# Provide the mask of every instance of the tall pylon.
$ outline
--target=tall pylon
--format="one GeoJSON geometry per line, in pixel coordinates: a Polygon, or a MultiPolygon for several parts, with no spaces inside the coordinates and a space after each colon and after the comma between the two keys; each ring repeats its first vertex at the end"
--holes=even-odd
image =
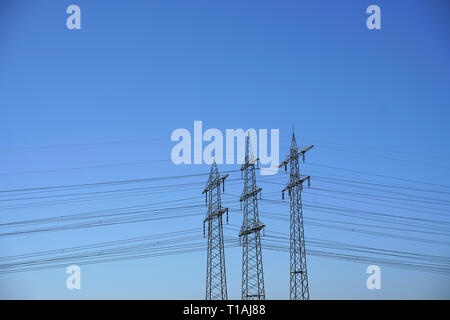
{"type": "Polygon", "coordinates": [[[207,256],[206,294],[206,300],[228,300],[227,289],[225,262],[224,243],[223,232],[222,215],[226,212],[228,222],[228,208],[221,207],[221,184],[224,192],[224,182],[228,175],[220,176],[215,160],[212,165],[208,181],[206,186],[202,194],[205,194],[207,210],[206,216],[203,222],[203,231],[205,236],[205,223],[207,223],[208,231],[207,256]]]}
{"type": "Polygon", "coordinates": [[[239,235],[242,240],[243,251],[242,260],[242,300],[265,300],[265,294],[260,232],[265,226],[259,219],[258,202],[257,195],[263,190],[256,186],[255,164],[259,161],[251,155],[250,137],[248,135],[245,152],[245,161],[241,167],[241,173],[244,179],[244,188],[240,198],[241,208],[243,205],[243,221],[239,235]]]}
{"type": "Polygon", "coordinates": [[[284,201],[284,193],[287,189],[290,199],[290,300],[309,300],[309,291],[307,269],[305,243],[303,217],[301,193],[303,189],[303,182],[307,181],[310,186],[310,176],[304,176],[300,174],[299,165],[299,157],[301,156],[304,162],[306,152],[313,148],[312,145],[302,149],[297,147],[295,136],[293,132],[290,151],[287,157],[278,167],[284,166],[286,172],[288,163],[291,171],[287,186],[282,191],[282,197],[284,201]]]}

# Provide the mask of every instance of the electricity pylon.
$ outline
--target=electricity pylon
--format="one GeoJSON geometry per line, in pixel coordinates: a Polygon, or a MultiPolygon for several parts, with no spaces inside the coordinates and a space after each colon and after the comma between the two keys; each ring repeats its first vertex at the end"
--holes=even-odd
{"type": "Polygon", "coordinates": [[[284,166],[286,172],[288,163],[290,167],[290,177],[287,185],[282,191],[282,197],[284,201],[284,192],[288,190],[290,201],[290,300],[309,300],[309,291],[307,271],[305,243],[301,193],[303,189],[303,182],[308,181],[308,187],[310,184],[310,176],[304,176],[300,174],[299,165],[299,157],[301,156],[304,162],[306,152],[310,150],[313,146],[309,146],[303,149],[297,147],[295,136],[293,132],[290,151],[287,157],[278,167],[284,166]]]}
{"type": "Polygon", "coordinates": [[[258,159],[250,155],[250,138],[248,135],[245,152],[245,161],[241,167],[241,174],[244,178],[244,188],[240,199],[241,207],[243,203],[243,221],[239,235],[242,240],[243,249],[242,262],[242,300],[265,300],[265,294],[261,246],[260,230],[266,226],[259,221],[258,202],[257,195],[263,189],[256,187],[255,165],[258,159]]]}
{"type": "Polygon", "coordinates": [[[221,203],[221,195],[220,184],[224,189],[224,180],[229,176],[227,175],[220,177],[215,160],[212,165],[207,185],[202,193],[206,196],[207,213],[203,223],[203,231],[205,235],[205,224],[207,221],[208,229],[207,259],[206,294],[206,300],[228,300],[227,291],[224,248],[223,228],[222,219],[222,215],[226,212],[228,221],[228,208],[222,208],[221,203]]]}

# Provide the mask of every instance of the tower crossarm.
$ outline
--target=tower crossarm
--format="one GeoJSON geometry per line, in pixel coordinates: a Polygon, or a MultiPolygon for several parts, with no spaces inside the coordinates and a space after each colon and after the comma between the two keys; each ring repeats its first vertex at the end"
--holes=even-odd
{"type": "Polygon", "coordinates": [[[225,213],[229,214],[228,213],[228,208],[222,208],[220,209],[215,211],[208,214],[206,218],[205,218],[203,222],[206,222],[215,218],[219,216],[221,216],[225,213]]]}
{"type": "Polygon", "coordinates": [[[299,148],[297,147],[291,148],[291,150],[284,161],[281,162],[278,166],[278,168],[285,167],[285,171],[287,171],[287,165],[290,164],[291,161],[297,159],[298,159],[301,155],[303,163],[305,160],[305,153],[310,150],[314,147],[314,145],[310,145],[310,146],[303,148],[299,148]]]}
{"type": "Polygon", "coordinates": [[[239,234],[239,237],[243,237],[242,236],[257,232],[258,231],[259,231],[265,227],[265,224],[261,223],[262,222],[257,222],[257,224],[255,226],[244,229],[241,228],[241,230],[239,234]]]}
{"type": "Polygon", "coordinates": [[[251,197],[258,196],[256,195],[262,191],[262,188],[255,188],[254,190],[243,192],[240,198],[240,200],[241,202],[251,197]]]}
{"type": "Polygon", "coordinates": [[[230,175],[228,174],[225,175],[221,177],[217,178],[216,178],[211,181],[209,181],[207,185],[203,191],[202,190],[202,194],[206,194],[206,193],[214,188],[219,187],[221,183],[224,191],[224,183],[225,179],[230,175]]]}
{"type": "Polygon", "coordinates": [[[290,196],[291,189],[298,186],[300,189],[301,191],[303,188],[303,184],[306,180],[308,184],[308,189],[310,186],[310,176],[302,176],[302,178],[298,179],[293,179],[294,181],[289,182],[289,184],[283,189],[282,190],[282,198],[284,201],[284,192],[287,190],[290,196]]]}

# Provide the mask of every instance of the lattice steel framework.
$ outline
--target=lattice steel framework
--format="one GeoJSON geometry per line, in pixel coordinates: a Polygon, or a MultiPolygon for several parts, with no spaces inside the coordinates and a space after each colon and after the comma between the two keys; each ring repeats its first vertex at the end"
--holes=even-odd
{"type": "Polygon", "coordinates": [[[256,187],[255,165],[258,159],[250,155],[250,138],[248,135],[245,152],[245,161],[241,168],[241,173],[244,179],[244,188],[240,198],[241,206],[243,206],[243,221],[239,235],[242,240],[243,251],[242,260],[242,300],[265,300],[265,294],[260,232],[265,225],[259,220],[258,203],[257,195],[263,189],[256,187]]]}
{"type": "Polygon", "coordinates": [[[284,166],[286,172],[288,163],[290,168],[290,175],[288,185],[282,191],[282,197],[284,200],[284,193],[287,189],[290,199],[290,300],[309,300],[309,291],[307,269],[305,243],[301,192],[303,189],[303,182],[307,181],[309,187],[310,181],[310,177],[301,175],[299,168],[299,157],[301,156],[304,162],[305,157],[305,153],[314,146],[310,146],[302,149],[297,147],[295,136],[293,133],[292,138],[290,151],[285,160],[281,163],[279,167],[284,166]]]}
{"type": "Polygon", "coordinates": [[[206,300],[227,300],[227,290],[224,247],[222,216],[225,212],[228,218],[228,208],[221,207],[221,193],[220,186],[224,187],[224,180],[229,176],[227,175],[221,177],[215,161],[212,165],[209,178],[206,187],[202,193],[205,194],[207,208],[207,213],[203,223],[203,229],[205,234],[205,223],[207,223],[208,232],[207,255],[206,297],[206,300]]]}

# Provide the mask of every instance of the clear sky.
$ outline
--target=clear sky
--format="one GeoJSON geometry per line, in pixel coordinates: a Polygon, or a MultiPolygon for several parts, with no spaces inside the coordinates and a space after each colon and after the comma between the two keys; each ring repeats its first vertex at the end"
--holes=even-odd
{"type": "MultiPolygon", "coordinates": [[[[293,124],[299,145],[314,144],[301,171],[312,176],[312,189],[304,192],[305,205],[345,206],[356,209],[403,216],[441,221],[428,229],[441,227],[445,235],[407,232],[359,226],[367,230],[430,239],[440,243],[409,240],[320,227],[317,220],[305,221],[306,239],[320,239],[378,248],[450,257],[448,226],[449,222],[450,160],[450,6],[448,1],[268,1],[148,0],[144,1],[0,0],[0,190],[93,183],[209,172],[208,165],[177,166],[168,161],[174,143],[169,140],[173,129],[185,128],[193,132],[193,120],[201,120],[206,128],[280,129],[280,158],[287,153],[293,124]],[[382,186],[358,189],[322,177],[404,186],[394,194],[373,190],[382,186]],[[81,30],[66,29],[66,8],[73,3],[81,7],[81,30]],[[381,7],[381,30],[366,29],[366,8],[373,3],[381,7]],[[384,195],[392,207],[380,206],[375,200],[353,197],[350,192],[384,195]],[[379,176],[360,174],[349,170],[368,172],[379,176]],[[396,199],[407,194],[411,202],[396,199]],[[419,192],[415,189],[429,189],[433,192],[419,192]]],[[[206,251],[184,254],[82,266],[82,290],[67,290],[65,267],[21,273],[0,274],[0,298],[150,298],[205,298],[206,251]]],[[[382,290],[367,290],[367,264],[310,256],[308,260],[311,299],[367,299],[450,298],[450,275],[382,266],[382,290]]],[[[0,237],[0,257],[202,227],[203,214],[184,218],[6,237],[0,237]]],[[[137,205],[199,196],[195,203],[203,204],[202,188],[207,176],[176,180],[176,183],[194,183],[190,188],[162,193],[33,206],[6,207],[36,200],[6,201],[0,204],[0,223],[137,205]]],[[[289,298],[289,254],[265,249],[263,253],[267,299],[289,298]]],[[[229,298],[240,298],[241,247],[226,249],[229,298]]],[[[280,199],[283,186],[269,182],[285,183],[289,177],[280,174],[273,178],[260,176],[264,199],[280,199]]],[[[331,219],[357,223],[380,223],[305,209],[305,219],[331,219]]],[[[242,183],[237,180],[226,185],[226,205],[237,209],[242,183]]],[[[269,231],[288,233],[288,222],[261,216],[269,231]]],[[[288,207],[261,201],[260,210],[288,216],[288,207]]],[[[238,211],[230,213],[230,224],[239,225],[242,217],[238,211]]],[[[239,165],[220,165],[220,171],[239,169],[239,165]]],[[[237,238],[237,231],[227,227],[224,234],[237,238]]],[[[175,181],[146,183],[148,187],[175,181]]],[[[237,171],[229,179],[241,177],[237,171]]]]}

